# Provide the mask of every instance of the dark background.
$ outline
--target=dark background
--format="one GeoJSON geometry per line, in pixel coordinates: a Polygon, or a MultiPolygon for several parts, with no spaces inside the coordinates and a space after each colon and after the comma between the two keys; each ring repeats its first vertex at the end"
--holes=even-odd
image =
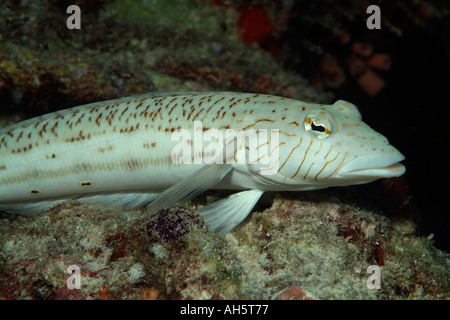
{"type": "MultiPolygon", "coordinates": [[[[432,19],[421,25],[406,22],[403,14],[382,6],[382,14],[386,14],[394,21],[398,21],[402,28],[403,34],[400,38],[389,35],[382,23],[382,30],[369,30],[362,28],[365,24],[363,14],[360,19],[344,26],[353,39],[371,43],[375,50],[389,53],[392,60],[392,67],[387,71],[379,72],[387,84],[376,96],[370,97],[358,87],[355,79],[351,78],[337,89],[331,89],[335,94],[335,98],[350,101],[359,107],[362,112],[364,121],[388,138],[391,143],[406,156],[404,163],[407,169],[404,178],[406,184],[398,188],[406,188],[410,199],[408,203],[393,214],[401,215],[414,220],[419,226],[419,232],[426,236],[433,234],[435,247],[450,252],[450,236],[449,231],[450,221],[447,200],[449,196],[448,177],[450,160],[448,118],[450,82],[450,19],[432,19]]],[[[288,42],[293,52],[298,52],[303,62],[296,65],[296,70],[303,74],[313,74],[317,59],[316,55],[304,51],[299,38],[322,39],[327,33],[323,28],[308,25],[293,18],[289,25],[288,42]]],[[[344,59],[350,49],[335,42],[325,41],[320,42],[327,51],[332,53],[335,57],[344,59]]],[[[313,8],[302,3],[294,6],[294,17],[310,11],[325,15],[336,14],[321,7],[313,8]]]]}

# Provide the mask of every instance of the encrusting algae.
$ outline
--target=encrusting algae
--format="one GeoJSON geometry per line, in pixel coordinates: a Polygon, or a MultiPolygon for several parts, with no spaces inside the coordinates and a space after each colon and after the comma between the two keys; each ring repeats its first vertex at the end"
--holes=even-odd
{"type": "Polygon", "coordinates": [[[315,192],[291,193],[276,193],[265,201],[270,206],[257,208],[247,220],[223,238],[208,230],[195,210],[226,192],[212,192],[181,207],[175,207],[149,220],[143,217],[143,211],[117,212],[84,205],[64,205],[31,219],[23,217],[2,220],[1,228],[2,284],[0,292],[3,299],[140,299],[157,294],[158,299],[429,299],[448,299],[448,256],[433,247],[430,239],[416,236],[414,223],[403,219],[391,219],[367,209],[358,208],[356,203],[340,201],[345,192],[328,190],[315,192]],[[77,265],[81,271],[81,289],[69,290],[66,285],[67,275],[66,270],[69,265],[77,265]],[[368,265],[380,265],[382,278],[381,289],[367,289],[368,265]]]}

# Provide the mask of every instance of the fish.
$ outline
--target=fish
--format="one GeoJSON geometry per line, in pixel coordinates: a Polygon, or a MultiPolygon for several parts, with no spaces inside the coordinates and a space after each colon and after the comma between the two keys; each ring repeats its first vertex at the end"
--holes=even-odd
{"type": "Polygon", "coordinates": [[[201,207],[199,212],[208,228],[222,235],[227,234],[247,217],[265,191],[300,191],[367,183],[382,178],[402,176],[406,169],[401,163],[405,158],[385,137],[364,123],[357,107],[343,99],[329,105],[304,102],[280,96],[250,93],[224,92],[152,92],[143,94],[88,104],[43,115],[11,125],[0,130],[0,211],[25,215],[35,214],[69,201],[101,205],[129,210],[145,206],[149,215],[192,199],[210,189],[237,190],[227,197],[201,207]]]}

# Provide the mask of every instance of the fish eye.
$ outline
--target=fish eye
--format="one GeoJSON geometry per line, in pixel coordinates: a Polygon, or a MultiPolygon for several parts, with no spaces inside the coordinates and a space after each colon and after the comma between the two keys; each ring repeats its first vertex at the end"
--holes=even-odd
{"type": "Polygon", "coordinates": [[[305,118],[304,125],[305,131],[311,134],[315,137],[321,139],[328,137],[331,132],[332,126],[331,128],[331,123],[323,121],[314,116],[308,116],[305,118]]]}
{"type": "Polygon", "coordinates": [[[317,126],[314,121],[314,119],[311,123],[311,129],[317,132],[325,132],[327,129],[320,123],[319,122],[317,126]]]}

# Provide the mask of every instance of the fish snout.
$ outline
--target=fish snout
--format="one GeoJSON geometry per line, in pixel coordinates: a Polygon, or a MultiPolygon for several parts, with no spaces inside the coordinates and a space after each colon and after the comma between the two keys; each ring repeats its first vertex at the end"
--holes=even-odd
{"type": "Polygon", "coordinates": [[[382,152],[376,152],[359,156],[355,156],[355,158],[344,164],[337,174],[343,177],[348,177],[353,176],[362,177],[385,178],[402,176],[405,173],[406,169],[404,165],[399,163],[405,159],[405,156],[392,146],[391,148],[382,152]]]}

